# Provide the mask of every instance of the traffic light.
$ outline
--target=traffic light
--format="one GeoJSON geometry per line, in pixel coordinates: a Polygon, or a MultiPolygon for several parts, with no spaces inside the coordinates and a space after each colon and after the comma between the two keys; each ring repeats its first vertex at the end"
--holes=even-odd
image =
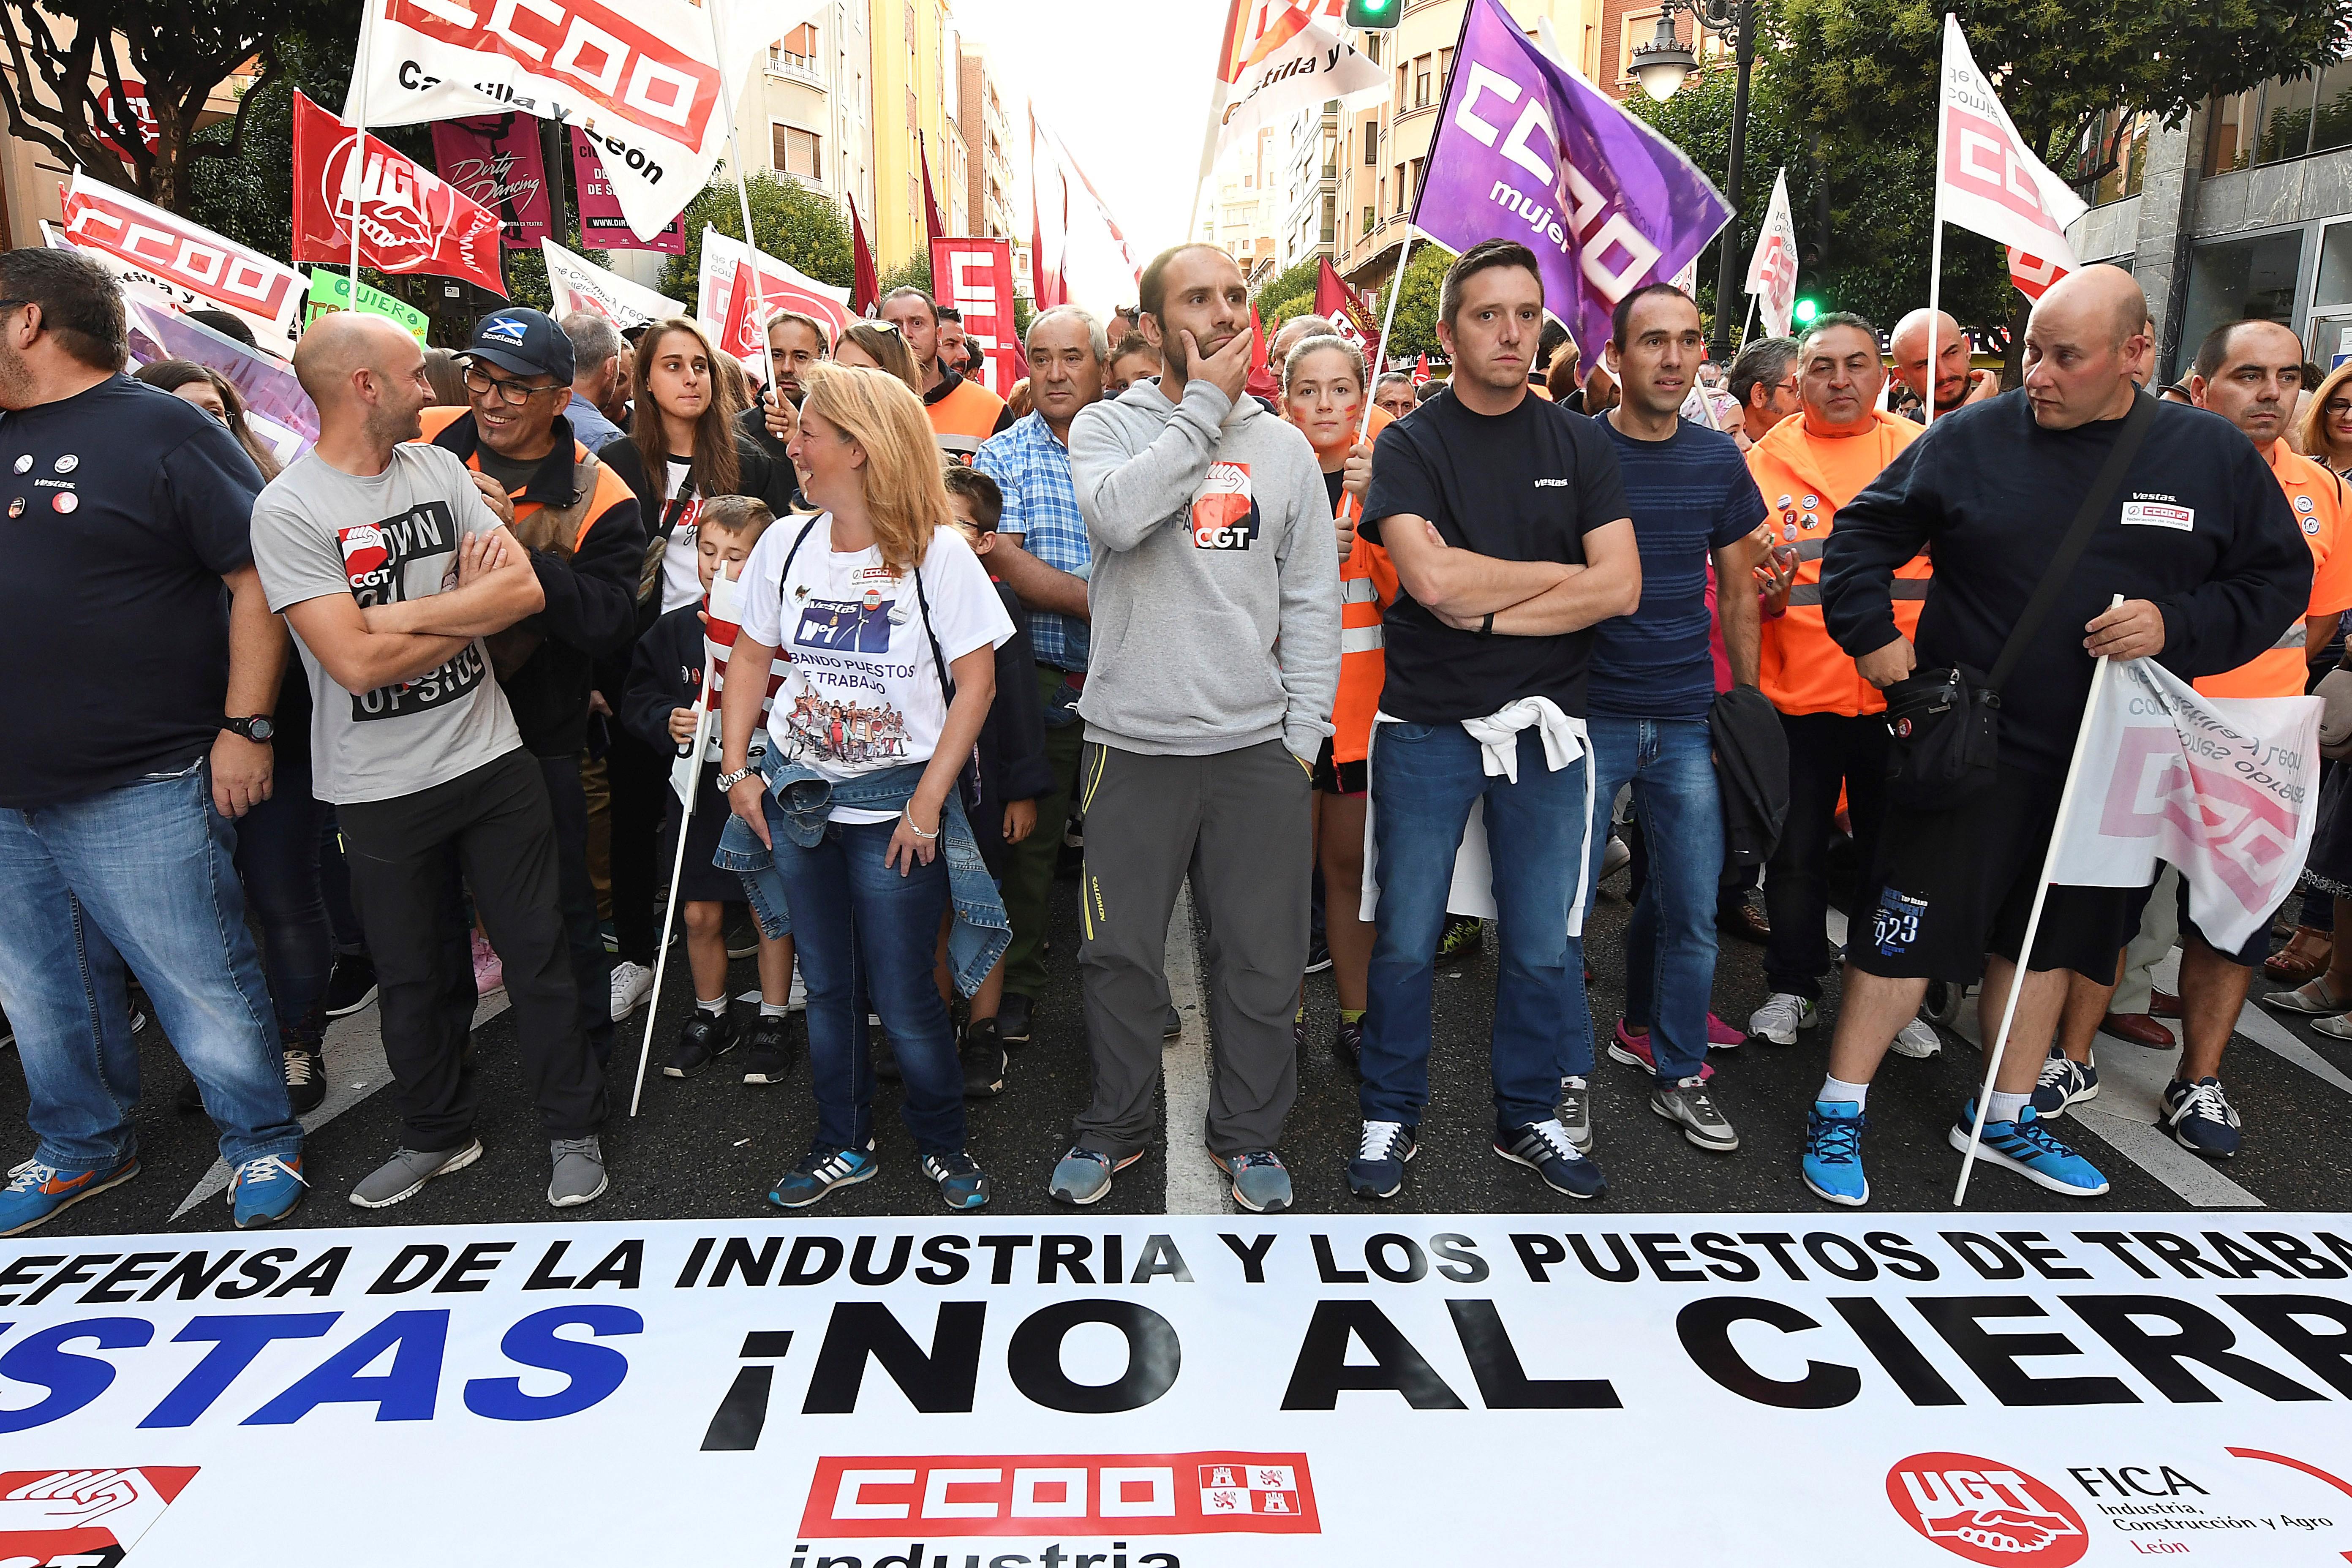
{"type": "Polygon", "coordinates": [[[1821,313],[1821,302],[1812,297],[1800,297],[1794,303],[1792,310],[1792,320],[1795,325],[1801,327],[1809,326],[1813,323],[1821,313]]]}
{"type": "Polygon", "coordinates": [[[1395,28],[1404,0],[1348,0],[1344,18],[1347,25],[1359,29],[1381,30],[1395,28]]]}

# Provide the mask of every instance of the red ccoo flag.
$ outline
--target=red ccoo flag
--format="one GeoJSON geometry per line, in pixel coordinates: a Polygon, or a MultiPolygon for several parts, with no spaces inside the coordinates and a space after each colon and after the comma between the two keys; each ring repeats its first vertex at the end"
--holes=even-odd
{"type": "Polygon", "coordinates": [[[390,274],[424,273],[465,279],[503,297],[499,217],[435,174],[372,136],[363,136],[298,91],[295,95],[293,152],[293,253],[295,260],[347,264],[352,257],[352,214],[356,210],[362,263],[390,274]]]}
{"type": "Polygon", "coordinates": [[[1362,348],[1368,363],[1376,366],[1381,363],[1381,340],[1376,311],[1338,274],[1328,258],[1321,258],[1313,312],[1333,321],[1341,336],[1351,339],[1362,348]]]}
{"type": "Polygon", "coordinates": [[[852,219],[855,261],[850,309],[853,313],[861,316],[872,316],[877,309],[879,298],[878,274],[874,256],[853,200],[849,205],[852,219]]]}
{"type": "Polygon", "coordinates": [[[751,266],[739,260],[733,273],[727,314],[721,329],[719,346],[749,369],[765,365],[751,266]]]}

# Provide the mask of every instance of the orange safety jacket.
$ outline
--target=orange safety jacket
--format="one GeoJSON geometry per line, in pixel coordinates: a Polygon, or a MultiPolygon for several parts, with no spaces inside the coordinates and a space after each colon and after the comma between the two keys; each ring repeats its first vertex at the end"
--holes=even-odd
{"type": "MultiPolygon", "coordinates": [[[[1847,504],[1923,429],[1906,420],[1874,410],[1874,428],[1833,441],[1808,435],[1802,412],[1785,417],[1751,447],[1746,458],[1768,508],[1768,529],[1797,554],[1797,574],[1785,614],[1762,622],[1759,683],[1764,695],[1784,714],[1835,713],[1851,717],[1884,711],[1885,700],[1826,631],[1822,601],[1821,560],[1839,509],[1847,504]],[[1837,454],[1848,461],[1829,463],[1820,448],[1850,443],[1864,444],[1871,461],[1856,464],[1864,451],[1837,454]]],[[[1894,615],[1901,634],[1914,640],[1931,577],[1931,564],[1924,552],[1896,569],[1892,588],[1894,615]]]]}
{"type": "MultiPolygon", "coordinates": [[[[1383,691],[1385,676],[1383,616],[1400,589],[1396,571],[1386,550],[1360,532],[1339,571],[1341,591],[1340,672],[1333,712],[1335,763],[1363,761],[1367,756],[1370,731],[1383,691]]],[[[1361,523],[1361,506],[1354,497],[1343,493],[1339,515],[1361,523]]]]}
{"type": "Polygon", "coordinates": [[[2345,532],[2352,512],[2343,480],[2322,464],[2293,452],[2283,439],[2274,441],[2264,455],[2286,498],[2314,557],[2314,585],[2306,614],[2284,630],[2273,647],[2235,670],[2194,680],[2194,689],[2203,695],[2219,698],[2302,696],[2306,689],[2311,651],[2305,647],[2308,618],[2332,616],[2352,607],[2352,537],[2345,532]]]}
{"type": "Polygon", "coordinates": [[[969,463],[975,451],[995,433],[1007,407],[1003,400],[984,386],[971,379],[961,379],[936,401],[926,402],[925,410],[942,452],[960,463],[969,463]]]}

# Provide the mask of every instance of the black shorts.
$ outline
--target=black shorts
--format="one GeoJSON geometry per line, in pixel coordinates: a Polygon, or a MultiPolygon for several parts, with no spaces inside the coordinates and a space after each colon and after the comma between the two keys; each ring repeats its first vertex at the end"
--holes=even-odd
{"type": "MultiPolygon", "coordinates": [[[[688,826],[686,857],[679,871],[678,896],[679,902],[738,902],[746,897],[738,874],[714,866],[712,861],[731,813],[731,803],[715,788],[721,768],[718,763],[706,763],[698,782],[699,795],[693,818],[688,826]]],[[[677,831],[684,811],[666,771],[662,782],[667,812],[657,850],[659,873],[666,883],[677,849],[677,831]]]]}
{"type": "Polygon", "coordinates": [[[1365,796],[1369,790],[1368,758],[1343,763],[1334,763],[1335,746],[1332,738],[1325,737],[1312,770],[1312,787],[1317,792],[1333,795],[1365,796]]]}
{"type": "MultiPolygon", "coordinates": [[[[1958,810],[1926,814],[1889,801],[1878,837],[1876,864],[1861,883],[1867,907],[1850,912],[1848,961],[1864,973],[1894,978],[1932,978],[1962,984],[1979,978],[1989,952],[2016,962],[2038,885],[2063,781],[2002,767],[1993,787],[1958,810]]],[[[2053,886],[2047,896],[2029,970],[2070,969],[2101,984],[2113,983],[2120,950],[2137,926],[2136,900],[2145,902],[2146,889],[2053,886]]]]}
{"type": "MultiPolygon", "coordinates": [[[[2242,967],[2251,968],[2260,964],[2271,955],[2269,924],[2267,921],[2258,927],[2239,952],[2222,954],[2242,967]]],[[[2176,879],[2178,924],[2184,938],[2192,935],[2221,952],[2189,916],[2189,888],[2186,877],[2176,879]]],[[[2127,910],[2131,929],[2137,931],[2156,889],[2152,888],[2133,891],[2127,910]]]]}

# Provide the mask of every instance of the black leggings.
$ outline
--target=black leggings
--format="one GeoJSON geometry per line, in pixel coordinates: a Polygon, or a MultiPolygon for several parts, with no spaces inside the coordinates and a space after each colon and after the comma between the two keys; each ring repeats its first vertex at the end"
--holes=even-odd
{"type": "Polygon", "coordinates": [[[260,931],[267,979],[281,1035],[315,1041],[324,1022],[320,1010],[333,958],[334,941],[320,888],[321,826],[329,810],[314,798],[306,733],[294,739],[276,759],[272,795],[237,822],[236,864],[248,902],[260,931]]]}

